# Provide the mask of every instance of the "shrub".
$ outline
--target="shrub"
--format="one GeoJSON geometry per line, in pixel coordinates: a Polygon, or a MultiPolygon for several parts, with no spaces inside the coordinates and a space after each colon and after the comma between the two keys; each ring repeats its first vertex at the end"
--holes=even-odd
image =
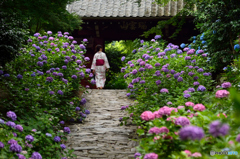
{"type": "MultiPolygon", "coordinates": [[[[9,145],[6,143],[11,139],[17,140],[22,149],[28,153],[23,154],[27,158],[38,154],[33,152],[39,152],[42,158],[59,158],[62,156],[73,157],[72,150],[65,151],[65,145],[61,143],[66,141],[66,135],[70,133],[70,129],[66,127],[65,122],[74,121],[82,122],[90,112],[84,110],[83,106],[87,101],[83,98],[77,96],[77,92],[86,90],[80,84],[80,80],[89,76],[84,65],[89,59],[83,55],[86,51],[84,42],[78,46],[76,41],[66,31],[63,35],[60,31],[55,36],[49,30],[46,34],[42,35],[36,33],[28,39],[28,43],[25,47],[21,49],[17,58],[6,65],[0,73],[1,82],[1,86],[7,90],[8,98],[1,100],[1,105],[4,106],[5,112],[12,110],[17,114],[18,118],[15,122],[23,127],[23,131],[18,132],[16,127],[2,122],[0,126],[3,133],[1,142],[5,145],[5,148],[0,150],[3,158],[16,157],[16,153],[9,151],[9,145]],[[18,135],[13,137],[14,132],[18,135]],[[30,134],[34,140],[29,136],[25,137],[30,134]],[[7,138],[5,137],[7,134],[9,134],[7,138]]],[[[6,120],[3,113],[2,119],[6,120]]],[[[8,112],[7,116],[10,116],[8,112]]]]}

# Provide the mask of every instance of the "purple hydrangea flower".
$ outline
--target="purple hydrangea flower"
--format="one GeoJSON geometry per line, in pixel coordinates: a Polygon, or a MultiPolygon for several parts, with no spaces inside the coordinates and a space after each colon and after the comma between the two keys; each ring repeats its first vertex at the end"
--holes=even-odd
{"type": "Polygon", "coordinates": [[[192,140],[201,140],[205,135],[203,129],[199,127],[195,126],[186,126],[182,128],[181,128],[179,132],[180,139],[185,140],[189,139],[192,140]]]}
{"type": "Polygon", "coordinates": [[[185,60],[190,60],[192,58],[189,56],[185,56],[185,60]]]}
{"type": "Polygon", "coordinates": [[[46,136],[51,137],[53,136],[49,133],[46,133],[46,136]]]}
{"type": "Polygon", "coordinates": [[[10,127],[15,128],[16,124],[13,122],[9,121],[5,123],[7,124],[6,125],[10,127]]]}
{"type": "Polygon", "coordinates": [[[34,137],[30,135],[27,135],[25,138],[27,141],[32,142],[34,141],[34,137]]]}
{"type": "Polygon", "coordinates": [[[66,149],[66,146],[63,144],[62,144],[60,146],[62,149],[66,149]]]}
{"type": "Polygon", "coordinates": [[[49,91],[49,94],[52,95],[54,94],[54,91],[49,91]]]}
{"type": "Polygon", "coordinates": [[[83,105],[87,102],[85,98],[82,98],[80,102],[81,105],[83,105]]]}
{"type": "Polygon", "coordinates": [[[71,78],[73,79],[77,79],[77,76],[76,75],[72,75],[71,78]]]}
{"type": "Polygon", "coordinates": [[[191,92],[195,92],[195,89],[193,88],[189,88],[188,91],[191,92]]]}
{"type": "Polygon", "coordinates": [[[48,77],[47,76],[46,81],[51,82],[53,81],[53,78],[52,77],[48,77]]]}
{"type": "Polygon", "coordinates": [[[52,31],[47,31],[47,34],[51,35],[52,33],[52,31]]]}
{"type": "Polygon", "coordinates": [[[161,76],[161,75],[160,71],[157,71],[155,72],[156,76],[161,76]]]}
{"type": "Polygon", "coordinates": [[[18,79],[22,79],[24,77],[22,75],[18,74],[17,77],[18,79]]]}
{"type": "Polygon", "coordinates": [[[228,134],[229,130],[229,126],[227,124],[223,124],[219,121],[218,120],[214,121],[210,124],[209,129],[209,133],[213,135],[212,136],[216,137],[220,136],[224,136],[228,134]]]}
{"type": "Polygon", "coordinates": [[[80,107],[76,107],[75,109],[76,111],[80,111],[80,107]]]}
{"type": "Polygon", "coordinates": [[[85,112],[87,115],[91,113],[90,112],[89,110],[85,110],[85,112]]]}
{"type": "Polygon", "coordinates": [[[199,87],[198,85],[197,91],[199,91],[203,92],[207,89],[203,86],[201,84],[199,87]]]}
{"type": "Polygon", "coordinates": [[[192,76],[196,73],[191,72],[188,73],[189,76],[192,76]]]}
{"type": "Polygon", "coordinates": [[[161,38],[161,35],[157,35],[154,37],[156,40],[161,38]]]}
{"type": "Polygon", "coordinates": [[[191,95],[189,94],[184,94],[184,97],[187,98],[191,97],[191,95]]]}
{"type": "Polygon", "coordinates": [[[67,66],[62,66],[62,69],[67,69],[67,66]]]}
{"type": "Polygon", "coordinates": [[[15,113],[12,111],[8,111],[7,113],[7,117],[11,118],[14,122],[15,121],[17,117],[15,113]]]}
{"type": "Polygon", "coordinates": [[[15,129],[19,131],[20,132],[24,131],[23,130],[23,127],[20,125],[16,125],[15,129]]]}
{"type": "Polygon", "coordinates": [[[10,77],[10,75],[8,74],[4,74],[4,77],[10,77]]]}
{"type": "Polygon", "coordinates": [[[145,70],[145,69],[141,67],[141,69],[140,67],[138,71],[141,72],[145,70]]]}
{"type": "Polygon", "coordinates": [[[60,124],[65,124],[65,122],[64,121],[60,121],[60,124]]]}
{"type": "Polygon", "coordinates": [[[59,90],[58,91],[57,93],[60,95],[63,95],[63,91],[59,90]]]}
{"type": "Polygon", "coordinates": [[[228,88],[231,87],[231,83],[229,82],[225,82],[221,85],[223,89],[224,88],[228,88]]]}
{"type": "Polygon", "coordinates": [[[4,120],[3,121],[0,117],[0,124],[4,124],[5,123],[4,120]]]}
{"type": "Polygon", "coordinates": [[[132,71],[133,76],[134,75],[136,75],[138,71],[135,69],[132,71]]]}
{"type": "Polygon", "coordinates": [[[183,80],[183,78],[179,76],[177,80],[178,82],[182,82],[183,80]]]}
{"type": "Polygon", "coordinates": [[[180,75],[180,73],[176,73],[175,75],[174,73],[174,78],[177,79],[178,79],[178,78],[180,75]]]}
{"type": "Polygon", "coordinates": [[[84,60],[86,61],[90,61],[90,58],[89,57],[85,57],[84,60]]]}
{"type": "Polygon", "coordinates": [[[170,73],[173,74],[175,73],[175,70],[171,70],[170,73]]]}
{"type": "Polygon", "coordinates": [[[145,80],[141,80],[140,83],[140,84],[144,84],[145,82],[145,80]]]}
{"type": "Polygon", "coordinates": [[[26,159],[26,157],[24,155],[20,154],[16,154],[18,157],[18,159],[26,159]]]}
{"type": "Polygon", "coordinates": [[[64,132],[68,134],[71,132],[69,127],[64,127],[64,132]]]}
{"type": "Polygon", "coordinates": [[[160,85],[161,83],[160,79],[159,81],[158,79],[156,82],[157,85],[160,85]]]}
{"type": "Polygon", "coordinates": [[[37,152],[33,152],[32,157],[31,155],[31,159],[42,159],[42,158],[41,154],[37,152]]]}
{"type": "Polygon", "coordinates": [[[141,156],[142,155],[138,152],[134,154],[134,158],[141,156]]]}
{"type": "Polygon", "coordinates": [[[10,149],[11,152],[21,153],[22,149],[22,147],[20,145],[16,144],[11,144],[9,149],[10,149]]]}
{"type": "Polygon", "coordinates": [[[55,136],[54,139],[55,142],[60,142],[61,140],[62,139],[58,136],[55,136]]]}
{"type": "Polygon", "coordinates": [[[194,86],[199,85],[199,82],[194,82],[193,84],[194,86]]]}
{"type": "Polygon", "coordinates": [[[0,149],[5,147],[4,146],[4,145],[1,141],[0,143],[0,149]]]}
{"type": "Polygon", "coordinates": [[[190,122],[188,118],[186,117],[178,117],[175,121],[175,122],[176,125],[180,125],[184,127],[185,126],[190,125],[190,122]]]}
{"type": "Polygon", "coordinates": [[[160,90],[160,93],[169,93],[168,89],[164,88],[160,90]]]}
{"type": "Polygon", "coordinates": [[[199,77],[197,76],[196,75],[193,79],[196,81],[199,77]]]}
{"type": "Polygon", "coordinates": [[[95,80],[91,80],[91,84],[96,84],[96,81],[95,80]]]}
{"type": "Polygon", "coordinates": [[[131,94],[132,93],[127,93],[126,95],[128,98],[131,94]]]}
{"type": "Polygon", "coordinates": [[[13,139],[10,139],[8,142],[9,145],[15,144],[19,144],[17,143],[19,142],[13,139]]]}
{"type": "Polygon", "coordinates": [[[87,49],[86,48],[83,44],[80,44],[79,47],[83,50],[87,49]]]}
{"type": "Polygon", "coordinates": [[[204,76],[209,76],[209,73],[203,73],[204,76]]]}
{"type": "Polygon", "coordinates": [[[155,67],[157,67],[161,66],[160,63],[157,63],[156,62],[155,67]]]}

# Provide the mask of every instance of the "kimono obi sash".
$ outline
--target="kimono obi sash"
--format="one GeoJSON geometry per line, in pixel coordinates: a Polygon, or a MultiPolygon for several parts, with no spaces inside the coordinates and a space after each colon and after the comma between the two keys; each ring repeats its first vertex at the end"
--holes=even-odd
{"type": "Polygon", "coordinates": [[[96,66],[103,66],[105,61],[103,60],[105,59],[97,59],[96,62],[96,66]]]}

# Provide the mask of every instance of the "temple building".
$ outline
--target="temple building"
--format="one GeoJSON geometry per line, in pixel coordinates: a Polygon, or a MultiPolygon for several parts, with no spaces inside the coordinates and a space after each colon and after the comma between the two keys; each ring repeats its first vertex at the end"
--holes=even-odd
{"type": "MultiPolygon", "coordinates": [[[[169,19],[174,16],[183,8],[184,4],[183,0],[174,1],[170,1],[167,5],[163,7],[158,5],[154,3],[153,4],[154,0],[142,0],[140,7],[136,1],[137,0],[78,0],[67,6],[67,10],[71,13],[77,14],[83,21],[82,30],[75,30],[72,34],[77,42],[78,41],[79,45],[83,39],[87,38],[89,42],[87,46],[87,51],[86,55],[92,60],[95,52],[95,46],[100,43],[103,47],[104,52],[104,45],[105,41],[124,40],[133,40],[137,38],[148,40],[152,39],[156,35],[150,35],[147,39],[141,36],[144,32],[157,25],[158,21],[169,19]]],[[[193,22],[194,17],[190,16],[186,18],[186,22],[175,40],[167,38],[172,35],[176,28],[172,26],[167,25],[163,31],[163,39],[169,42],[179,45],[184,42],[187,43],[190,37],[195,35],[199,32],[193,29],[195,26],[193,22]]],[[[90,64],[86,67],[90,68],[90,64]]]]}

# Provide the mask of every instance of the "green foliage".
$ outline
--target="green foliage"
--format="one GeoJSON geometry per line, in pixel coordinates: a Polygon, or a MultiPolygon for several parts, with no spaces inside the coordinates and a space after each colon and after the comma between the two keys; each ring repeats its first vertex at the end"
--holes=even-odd
{"type": "Polygon", "coordinates": [[[74,0],[43,0],[39,1],[29,0],[17,0],[19,1],[4,0],[1,4],[1,5],[0,9],[5,12],[8,13],[18,13],[18,19],[23,19],[27,18],[28,20],[28,27],[32,33],[43,31],[51,30],[54,32],[56,32],[60,30],[71,31],[75,29],[80,27],[81,22],[80,18],[76,15],[75,14],[71,14],[66,10],[67,4],[71,4],[69,3],[76,1],[74,0]]]}
{"type": "MultiPolygon", "coordinates": [[[[29,36],[28,44],[23,47],[19,53],[18,57],[14,60],[6,64],[6,67],[3,68],[3,75],[1,72],[0,79],[1,89],[4,88],[8,98],[1,99],[0,104],[5,110],[2,110],[0,115],[1,119],[8,120],[5,116],[5,113],[10,110],[15,112],[18,117],[15,123],[20,125],[24,128],[24,132],[16,132],[17,130],[3,124],[0,124],[0,130],[4,131],[2,135],[17,133],[17,137],[12,139],[18,140],[24,151],[27,151],[26,157],[30,157],[34,151],[39,152],[43,158],[58,158],[65,156],[73,158],[72,151],[74,150],[63,150],[58,143],[53,140],[55,136],[61,136],[61,143],[65,143],[67,133],[63,131],[65,124],[59,124],[59,121],[65,121],[65,123],[72,121],[82,122],[86,117],[85,110],[81,101],[81,97],[77,96],[79,91],[85,92],[85,88],[80,85],[80,81],[85,77],[79,75],[87,71],[82,66],[87,63],[81,54],[85,53],[86,49],[80,48],[79,45],[74,45],[76,41],[68,40],[72,38],[65,37],[61,37],[57,34],[53,35],[47,35],[45,33],[42,35],[29,36]],[[31,143],[33,147],[31,148],[25,144],[25,136],[30,134],[30,135],[34,136],[34,142],[31,143]],[[46,132],[52,134],[52,137],[46,136],[46,132]],[[76,110],[76,107],[80,107],[80,110],[76,110]],[[37,132],[31,130],[36,128],[37,132]]],[[[7,143],[12,137],[10,134],[9,136],[0,141],[5,143],[5,148],[0,151],[4,158],[11,158],[11,156],[16,156],[16,154],[9,151],[9,146],[7,143]]],[[[84,74],[88,79],[89,75],[84,74]]],[[[82,45],[86,45],[85,41],[82,45]]]]}
{"type": "Polygon", "coordinates": [[[210,3],[206,1],[197,3],[198,9],[196,13],[196,17],[197,27],[202,31],[200,32],[205,32],[204,40],[207,42],[207,51],[209,54],[210,59],[211,57],[210,64],[215,67],[216,71],[219,72],[221,71],[223,67],[231,63],[234,58],[238,57],[239,51],[234,50],[234,41],[240,33],[240,1],[236,0],[230,1],[220,0],[214,0],[210,3]]]}
{"type": "Polygon", "coordinates": [[[4,66],[6,62],[8,62],[15,57],[18,52],[21,45],[24,41],[26,37],[26,34],[28,34],[28,31],[26,30],[27,26],[26,20],[24,20],[18,19],[19,14],[13,13],[9,13],[1,11],[0,12],[1,21],[0,30],[0,53],[1,51],[0,65],[4,66]]]}

